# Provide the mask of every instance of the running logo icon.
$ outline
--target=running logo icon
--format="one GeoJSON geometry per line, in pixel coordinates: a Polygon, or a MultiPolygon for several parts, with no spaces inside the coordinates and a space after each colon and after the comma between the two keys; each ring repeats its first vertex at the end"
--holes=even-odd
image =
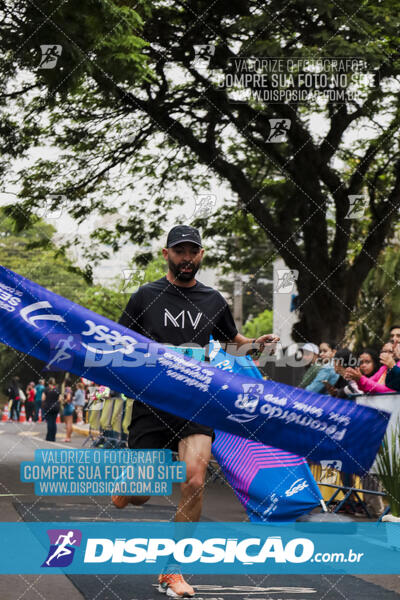
{"type": "Polygon", "coordinates": [[[277,293],[289,293],[293,292],[299,274],[298,270],[282,269],[277,269],[277,281],[275,281],[275,287],[274,291],[277,293]]]}
{"type": "Polygon", "coordinates": [[[43,370],[55,370],[64,370],[73,366],[74,356],[70,351],[77,347],[76,346],[75,341],[79,342],[81,337],[76,335],[52,334],[48,336],[50,344],[50,359],[43,370]],[[63,363],[62,367],[58,364],[62,362],[63,363]]]}
{"type": "Polygon", "coordinates": [[[61,55],[62,51],[62,46],[57,44],[45,45],[40,45],[42,55],[41,58],[40,63],[38,67],[40,69],[52,69],[56,66],[58,59],[61,55]]]}
{"type": "Polygon", "coordinates": [[[80,547],[82,536],[81,530],[70,529],[55,529],[51,530],[47,530],[50,542],[50,546],[47,557],[41,567],[54,567],[56,568],[69,566],[72,562],[74,557],[76,547],[80,547]]]}
{"type": "Polygon", "coordinates": [[[290,119],[278,119],[269,119],[270,128],[270,132],[266,142],[271,143],[277,143],[286,142],[287,134],[290,129],[291,121],[290,119]]]}

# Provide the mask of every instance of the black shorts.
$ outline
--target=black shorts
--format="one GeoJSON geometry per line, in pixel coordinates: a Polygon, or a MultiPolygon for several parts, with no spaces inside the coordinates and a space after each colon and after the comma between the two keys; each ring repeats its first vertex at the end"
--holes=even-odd
{"type": "Polygon", "coordinates": [[[196,434],[202,434],[215,438],[214,431],[210,428],[146,405],[139,401],[135,400],[133,407],[132,420],[129,428],[128,447],[132,449],[170,449],[173,451],[178,451],[178,445],[181,440],[189,436],[196,434]]]}

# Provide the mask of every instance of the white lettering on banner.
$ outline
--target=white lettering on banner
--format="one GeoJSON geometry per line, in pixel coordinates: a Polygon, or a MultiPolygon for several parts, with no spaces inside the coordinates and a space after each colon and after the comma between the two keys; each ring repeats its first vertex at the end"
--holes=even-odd
{"type": "Polygon", "coordinates": [[[233,368],[231,363],[228,358],[225,360],[215,364],[214,365],[215,368],[218,368],[224,371],[226,371],[233,372],[233,368]]]}
{"type": "Polygon", "coordinates": [[[185,312],[187,313],[191,323],[194,329],[196,329],[199,323],[203,313],[199,312],[198,313],[194,320],[189,310],[183,310],[175,317],[171,314],[167,308],[164,309],[164,326],[167,326],[168,319],[175,327],[179,327],[184,328],[185,326],[185,312]],[[178,320],[180,319],[180,325],[178,320]]]}
{"type": "Polygon", "coordinates": [[[27,306],[20,310],[20,314],[25,321],[29,324],[37,328],[39,327],[36,323],[37,320],[45,321],[65,322],[64,318],[60,315],[44,313],[30,316],[33,311],[34,312],[40,309],[49,308],[53,308],[51,304],[47,301],[41,301],[27,306]]]}
{"type": "Polygon", "coordinates": [[[281,536],[270,536],[264,540],[260,538],[247,538],[242,540],[222,538],[210,538],[203,541],[196,538],[186,538],[176,541],[170,538],[118,538],[114,540],[103,538],[91,538],[87,540],[84,558],[84,563],[104,563],[110,561],[114,563],[126,563],[155,562],[160,557],[172,556],[177,562],[189,564],[197,562],[210,564],[239,562],[248,564],[263,563],[270,559],[277,563],[305,563],[314,555],[314,543],[308,538],[293,538],[284,546],[281,536]],[[247,554],[250,548],[259,549],[259,554],[254,552],[247,554]]]}
{"type": "Polygon", "coordinates": [[[282,409],[278,407],[266,404],[260,408],[260,413],[268,417],[268,419],[277,418],[284,420],[286,424],[292,423],[322,432],[323,431],[334,440],[341,441],[347,431],[346,428],[338,432],[336,425],[328,425],[326,422],[318,420],[308,416],[300,415],[295,412],[291,412],[288,410],[282,411],[282,409]]]}
{"type": "Polygon", "coordinates": [[[296,400],[293,404],[293,409],[312,414],[319,418],[323,415],[323,409],[297,401],[296,400]]]}
{"type": "Polygon", "coordinates": [[[287,398],[282,398],[276,397],[271,394],[267,394],[264,396],[264,400],[280,406],[286,406],[287,402],[287,398]]]}
{"type": "Polygon", "coordinates": [[[285,491],[285,496],[290,497],[298,493],[309,486],[305,479],[303,478],[299,478],[301,479],[298,479],[291,485],[289,489],[285,491]]]}
{"type": "Polygon", "coordinates": [[[350,424],[351,420],[349,416],[341,415],[332,411],[331,411],[328,418],[340,424],[345,424],[343,425],[348,426],[350,424]]]}
{"type": "Polygon", "coordinates": [[[279,499],[275,493],[272,493],[269,499],[271,503],[270,504],[263,512],[263,517],[267,518],[266,517],[271,515],[277,509],[278,505],[279,499]]]}
{"type": "Polygon", "coordinates": [[[88,330],[82,332],[82,336],[93,336],[93,339],[97,342],[101,342],[108,345],[119,346],[121,347],[110,349],[101,349],[97,343],[93,346],[83,343],[81,344],[89,351],[100,354],[109,354],[117,352],[120,352],[124,354],[129,354],[133,351],[133,347],[137,342],[131,335],[122,335],[116,330],[110,330],[109,326],[94,323],[92,320],[86,320],[85,323],[88,327],[88,330]]]}
{"type": "Polygon", "coordinates": [[[23,293],[22,291],[15,288],[13,288],[1,282],[0,283],[0,288],[1,288],[6,291],[15,296],[23,297],[23,293]]]}
{"type": "MultiPolygon", "coordinates": [[[[327,422],[316,419],[309,415],[303,414],[299,414],[293,410],[281,408],[287,403],[287,398],[276,398],[270,394],[266,394],[262,399],[264,403],[260,407],[260,395],[245,393],[239,394],[235,402],[234,406],[250,414],[237,413],[228,415],[226,418],[240,423],[246,423],[262,415],[267,418],[264,420],[277,419],[283,420],[287,424],[294,423],[298,425],[322,432],[331,437],[336,441],[342,441],[347,431],[347,427],[339,431],[336,424],[328,424],[327,422]],[[277,406],[277,399],[281,406],[277,406]]],[[[302,409],[309,412],[313,415],[323,416],[323,409],[295,402],[294,401],[293,408],[296,406],[298,410],[302,409]]],[[[250,385],[249,389],[255,389],[251,386],[258,384],[242,384],[243,388],[248,385],[250,385]]]]}
{"type": "Polygon", "coordinates": [[[0,301],[0,308],[1,308],[9,312],[13,312],[15,311],[15,307],[1,300],[0,301]]]}
{"type": "Polygon", "coordinates": [[[169,367],[165,374],[172,378],[182,382],[189,386],[193,386],[200,390],[200,391],[207,392],[214,373],[211,369],[205,368],[198,364],[195,364],[189,360],[185,360],[183,356],[176,356],[166,351],[165,354],[159,357],[159,363],[164,366],[169,367]]]}
{"type": "Polygon", "coordinates": [[[14,312],[17,306],[20,304],[21,300],[20,296],[22,296],[22,292],[19,290],[14,290],[10,287],[4,284],[0,283],[0,308],[2,308],[9,312],[14,312]]]}

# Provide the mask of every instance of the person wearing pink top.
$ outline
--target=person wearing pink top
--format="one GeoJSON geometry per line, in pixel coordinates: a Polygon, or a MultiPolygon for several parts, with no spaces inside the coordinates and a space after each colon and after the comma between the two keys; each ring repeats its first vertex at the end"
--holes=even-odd
{"type": "MultiPolygon", "coordinates": [[[[346,379],[350,379],[356,382],[359,389],[365,393],[376,394],[382,394],[396,391],[387,386],[385,383],[388,367],[384,364],[370,377],[362,374],[361,369],[346,368],[346,379]]],[[[382,348],[380,355],[380,359],[386,359],[388,355],[393,355],[393,347],[391,343],[386,343],[382,348]]]]}

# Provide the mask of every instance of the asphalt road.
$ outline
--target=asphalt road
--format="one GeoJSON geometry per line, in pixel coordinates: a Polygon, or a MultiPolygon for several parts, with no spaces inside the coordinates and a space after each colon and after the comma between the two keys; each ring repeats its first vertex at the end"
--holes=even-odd
{"type": "MultiPolygon", "coordinates": [[[[33,492],[33,485],[19,482],[19,465],[22,460],[33,460],[35,449],[55,447],[81,447],[85,438],[74,434],[72,444],[62,443],[63,425],[59,426],[59,432],[56,444],[45,442],[45,424],[16,424],[0,423],[0,520],[4,522],[11,521],[80,521],[84,522],[101,521],[169,521],[173,518],[178,492],[176,488],[170,498],[156,497],[143,507],[129,507],[121,512],[115,509],[107,497],[36,497],[33,492]]],[[[216,600],[400,600],[400,576],[374,575],[361,577],[322,575],[260,575],[256,576],[238,575],[193,575],[188,578],[196,590],[198,599],[216,600]]],[[[0,575],[0,600],[147,600],[163,597],[155,590],[155,577],[151,575],[136,576],[92,575],[67,576],[61,575],[21,575],[0,575]]],[[[203,519],[213,521],[242,521],[246,519],[245,511],[229,488],[217,481],[207,487],[204,503],[203,519]]]]}

